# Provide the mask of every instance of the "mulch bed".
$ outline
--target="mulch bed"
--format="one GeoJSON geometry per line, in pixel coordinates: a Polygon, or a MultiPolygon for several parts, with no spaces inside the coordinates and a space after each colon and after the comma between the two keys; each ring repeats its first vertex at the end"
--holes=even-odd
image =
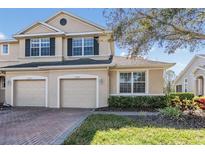
{"type": "Polygon", "coordinates": [[[138,109],[140,108],[136,109],[138,108],[125,108],[127,109],[123,108],[119,108],[105,107],[101,107],[103,108],[98,108],[94,110],[97,111],[104,111],[119,112],[141,112],[139,111],[146,112],[157,112],[157,109],[143,108],[138,109]]]}
{"type": "Polygon", "coordinates": [[[198,115],[182,115],[180,118],[176,118],[166,117],[159,114],[160,115],[146,116],[127,116],[129,117],[144,125],[153,125],[157,127],[167,127],[179,129],[196,129],[205,128],[205,113],[198,115]]]}

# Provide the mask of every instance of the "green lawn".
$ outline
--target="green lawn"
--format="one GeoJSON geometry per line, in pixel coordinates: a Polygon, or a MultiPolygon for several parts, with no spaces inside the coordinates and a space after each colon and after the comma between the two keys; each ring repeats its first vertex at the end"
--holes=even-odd
{"type": "Polygon", "coordinates": [[[99,144],[205,144],[205,129],[183,129],[169,128],[165,126],[161,127],[141,122],[137,122],[126,117],[111,115],[102,115],[92,115],[82,124],[80,128],[75,131],[63,144],[78,144],[82,145],[99,144]]]}

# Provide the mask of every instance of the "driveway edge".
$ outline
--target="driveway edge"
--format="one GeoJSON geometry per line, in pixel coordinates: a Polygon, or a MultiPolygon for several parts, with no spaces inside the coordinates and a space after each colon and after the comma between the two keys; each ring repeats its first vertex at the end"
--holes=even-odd
{"type": "Polygon", "coordinates": [[[58,137],[57,138],[57,139],[49,144],[50,145],[63,145],[63,144],[65,140],[66,139],[78,128],[81,126],[85,119],[87,119],[88,116],[92,114],[93,111],[89,112],[89,113],[84,115],[76,122],[75,123],[72,127],[68,129],[62,134],[58,137]]]}

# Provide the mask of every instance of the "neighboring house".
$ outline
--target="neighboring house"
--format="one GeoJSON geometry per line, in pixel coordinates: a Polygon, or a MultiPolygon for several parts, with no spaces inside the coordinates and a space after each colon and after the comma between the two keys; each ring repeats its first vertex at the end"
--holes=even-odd
{"type": "Polygon", "coordinates": [[[176,92],[192,92],[196,95],[203,96],[201,95],[205,95],[205,88],[204,90],[205,85],[204,81],[205,77],[205,55],[203,54],[198,54],[197,56],[196,54],[185,68],[179,75],[176,79],[175,82],[175,86],[176,92]]]}
{"type": "Polygon", "coordinates": [[[131,58],[115,56],[114,44],[112,31],[106,30],[105,28],[66,12],[60,12],[43,22],[38,22],[23,30],[14,35],[14,40],[6,41],[1,42],[0,56],[1,74],[1,96],[3,101],[5,95],[5,102],[14,106],[37,106],[52,107],[56,108],[63,107],[94,108],[107,106],[107,100],[110,95],[163,95],[163,87],[164,83],[163,74],[164,70],[175,64],[148,60],[139,57],[131,58]]]}

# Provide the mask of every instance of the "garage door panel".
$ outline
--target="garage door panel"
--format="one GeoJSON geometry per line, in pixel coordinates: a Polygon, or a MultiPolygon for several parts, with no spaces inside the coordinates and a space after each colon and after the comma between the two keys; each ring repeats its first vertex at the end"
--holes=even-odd
{"type": "Polygon", "coordinates": [[[96,106],[96,79],[82,79],[76,80],[68,79],[65,79],[61,80],[61,106],[64,107],[68,107],[85,108],[95,108],[96,106]]]}
{"type": "Polygon", "coordinates": [[[17,106],[45,106],[45,80],[22,80],[20,81],[15,81],[14,84],[14,105],[17,106]]]}

